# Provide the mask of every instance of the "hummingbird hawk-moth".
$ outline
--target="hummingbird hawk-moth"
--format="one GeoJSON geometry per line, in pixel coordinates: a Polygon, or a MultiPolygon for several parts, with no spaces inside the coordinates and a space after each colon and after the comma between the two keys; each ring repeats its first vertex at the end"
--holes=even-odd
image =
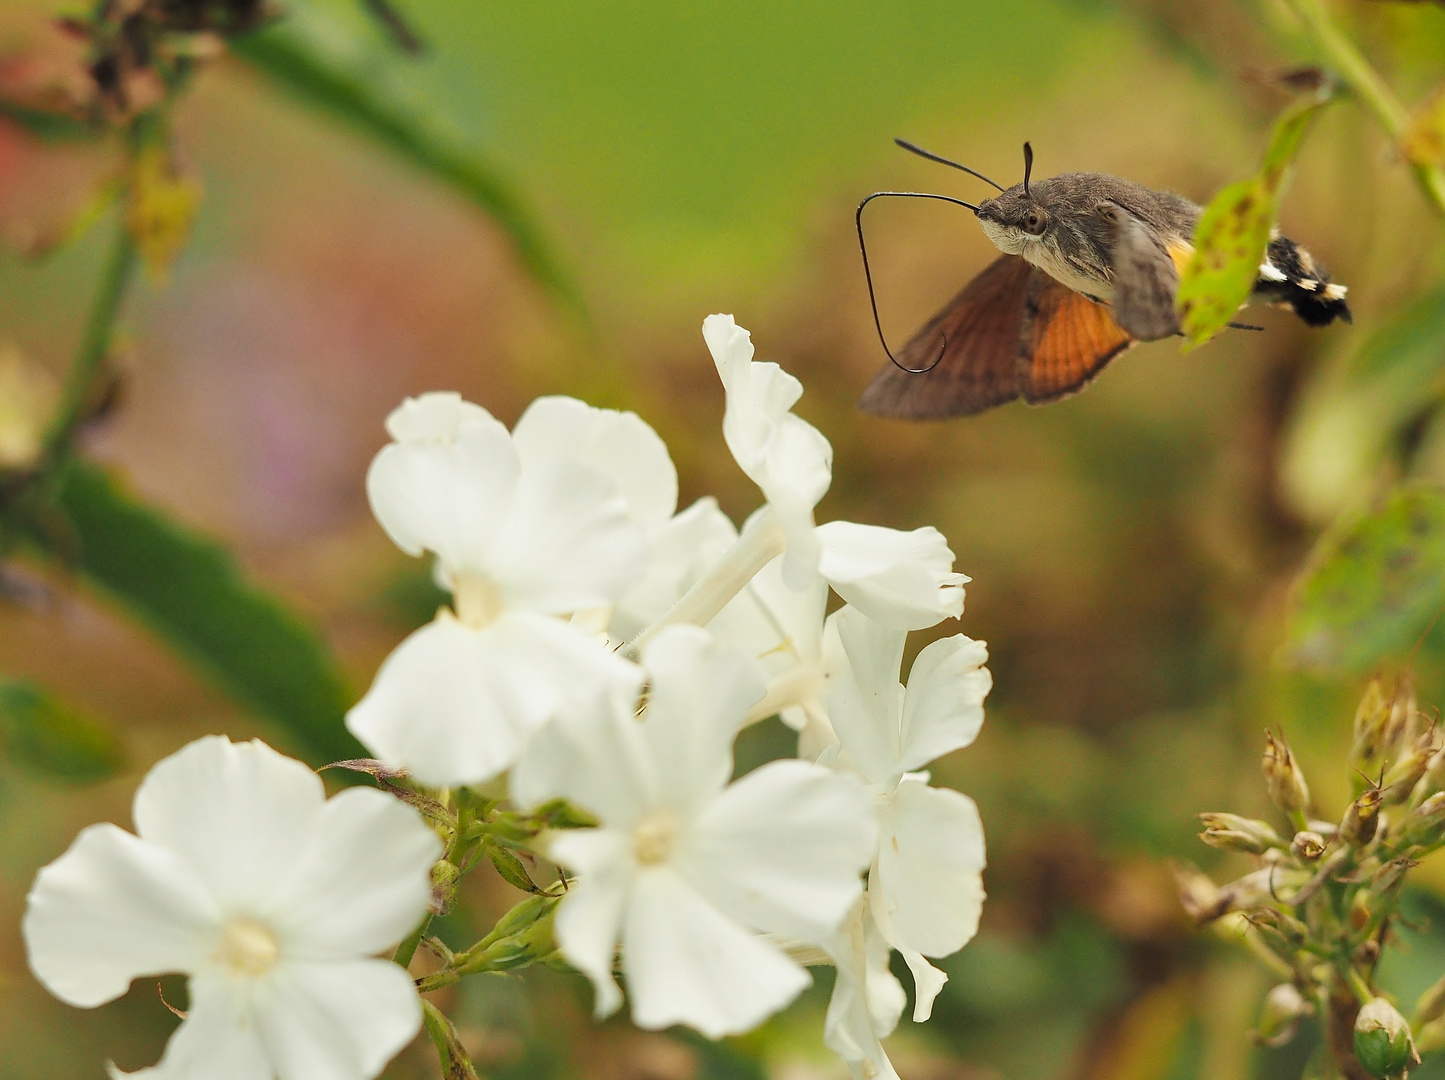
{"type": "MultiPolygon", "coordinates": [[[[870,200],[882,196],[928,197],[969,207],[1002,255],[975,277],[903,346],[884,367],[860,396],[859,408],[872,415],[912,419],[944,418],[974,414],[1018,398],[1036,406],[1080,392],[1111,360],[1137,342],[1169,337],[1180,332],[1174,303],[1181,271],[1190,258],[1201,208],[1187,199],[1106,174],[1072,172],[1031,183],[1033,154],[1026,142],[1024,181],[1007,189],[967,167],[897,139],[901,147],[985,180],[1000,193],[978,204],[928,193],[880,192],[866,198],[858,210],[860,245],[862,212],[870,200]]],[[[1343,285],[1335,284],[1302,246],[1277,234],[1269,242],[1250,300],[1290,308],[1311,327],[1351,318],[1343,285]]],[[[864,264],[872,299],[872,282],[864,247],[864,264]]]]}

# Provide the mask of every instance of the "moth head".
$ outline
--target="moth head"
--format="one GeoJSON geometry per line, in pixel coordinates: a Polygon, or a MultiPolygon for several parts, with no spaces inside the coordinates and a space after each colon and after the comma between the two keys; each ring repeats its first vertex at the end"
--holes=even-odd
{"type": "Polygon", "coordinates": [[[1053,230],[1054,220],[1046,203],[1047,190],[1042,183],[1027,191],[1022,183],[979,205],[977,216],[986,234],[1001,251],[1008,254],[1022,254],[1029,245],[1044,239],[1053,230]]]}

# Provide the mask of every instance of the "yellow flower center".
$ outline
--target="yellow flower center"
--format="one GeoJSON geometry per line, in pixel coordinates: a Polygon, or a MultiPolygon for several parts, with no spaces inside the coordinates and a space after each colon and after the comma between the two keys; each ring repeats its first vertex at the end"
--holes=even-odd
{"type": "Polygon", "coordinates": [[[257,977],[265,974],[276,965],[279,955],[279,945],[275,935],[268,927],[250,917],[240,916],[230,920],[223,926],[216,956],[236,976],[257,977]]]}
{"type": "Polygon", "coordinates": [[[482,575],[462,573],[454,576],[453,604],[458,620],[472,629],[482,629],[494,621],[503,611],[502,597],[494,582],[482,575]]]}
{"type": "Polygon", "coordinates": [[[670,811],[662,810],[643,818],[634,828],[633,839],[634,855],[641,866],[654,866],[668,861],[673,855],[679,831],[677,819],[670,811]]]}

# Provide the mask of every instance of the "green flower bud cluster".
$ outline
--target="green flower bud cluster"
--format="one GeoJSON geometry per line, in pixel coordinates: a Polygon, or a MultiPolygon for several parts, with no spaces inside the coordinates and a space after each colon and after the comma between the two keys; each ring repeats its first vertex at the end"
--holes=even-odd
{"type": "Polygon", "coordinates": [[[1397,902],[1409,874],[1421,858],[1445,845],[1445,738],[1420,710],[1407,678],[1390,687],[1377,678],[1368,685],[1354,717],[1350,762],[1359,777],[1353,797],[1336,822],[1317,816],[1302,765],[1281,733],[1267,732],[1261,764],[1267,796],[1286,824],[1222,812],[1201,813],[1201,841],[1218,850],[1254,857],[1256,868],[1222,886],[1194,867],[1175,867],[1182,907],[1197,924],[1218,926],[1228,938],[1243,939],[1282,981],[1267,994],[1254,1035],[1261,1045],[1281,1046],[1293,1038],[1303,1019],[1314,1017],[1342,1075],[1402,1080],[1423,1052],[1445,1047],[1445,977],[1421,998],[1411,1024],[1372,984],[1381,953],[1392,942],[1397,902]]]}

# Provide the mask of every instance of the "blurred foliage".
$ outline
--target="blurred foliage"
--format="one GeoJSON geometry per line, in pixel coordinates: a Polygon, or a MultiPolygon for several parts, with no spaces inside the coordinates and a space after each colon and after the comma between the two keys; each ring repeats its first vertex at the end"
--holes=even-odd
{"type": "Polygon", "coordinates": [[[0,682],[0,753],[12,761],[43,776],[70,782],[91,782],[113,776],[125,763],[118,738],[113,731],[62,703],[49,693],[29,683],[5,680],[0,682]]]}
{"type": "Polygon", "coordinates": [[[76,461],[67,466],[60,479],[57,506],[72,531],[68,563],[87,582],[114,598],[141,622],[165,638],[237,699],[278,724],[283,736],[279,741],[315,765],[360,755],[361,748],[343,727],[344,714],[355,694],[338,673],[323,642],[308,625],[268,595],[243,579],[227,549],[176,524],[163,514],[135,500],[114,479],[93,465],[76,461]]]}
{"type": "MultiPolygon", "coordinates": [[[[930,1025],[902,1024],[891,1051],[906,1080],[1295,1080],[1313,1049],[1311,1032],[1275,1051],[1247,1038],[1267,983],[1232,940],[1189,933],[1161,860],[1195,858],[1222,879],[1235,864],[1197,844],[1193,814],[1256,799],[1258,730],[1282,724],[1309,768],[1321,814],[1336,816],[1351,795],[1340,703],[1359,697],[1353,675],[1282,667],[1280,647],[1312,625],[1351,666],[1402,667],[1431,620],[1433,536],[1391,533],[1445,476],[1443,231],[1401,155],[1406,128],[1423,169],[1445,52],[1445,11],[1438,4],[1037,0],[1000,4],[734,2],[518,5],[420,0],[397,6],[427,51],[411,55],[359,0],[291,0],[288,17],[188,69],[163,130],[171,176],[200,182],[207,195],[165,288],[132,286],[119,333],[94,339],[94,375],[115,381],[113,408],[71,394],[78,450],[54,494],[63,526],[10,564],[0,622],[0,663],[47,699],[81,702],[123,731],[130,772],[80,793],[0,772],[0,1076],[52,1080],[152,1062],[173,1021],[144,984],[118,1003],[83,1014],[50,1001],[26,974],[16,925],[32,874],[97,816],[124,820],[135,781],[147,764],[206,730],[254,730],[317,762],[355,755],[338,719],[400,635],[430,616],[439,597],[423,570],[393,554],[366,512],[361,481],[387,411],[405,393],[456,387],[510,421],[535,394],[558,391],[640,411],[670,443],[687,498],[713,491],[739,520],[755,505],[720,441],[721,395],[696,330],[708,311],[729,309],[809,389],[802,406],[836,446],[836,479],[821,516],[941,527],[973,580],[963,631],[989,640],[996,686],[982,738],[935,773],[978,799],[989,837],[988,902],[981,936],[954,959],[930,1025]],[[1184,359],[1170,342],[1138,348],[1078,400],[929,427],[858,418],[851,405],[879,356],[851,235],[851,208],[874,187],[954,188],[955,177],[891,150],[892,135],[913,137],[1000,179],[1018,174],[1017,145],[1032,138],[1041,174],[1096,168],[1203,200],[1255,167],[1282,102],[1273,73],[1319,63],[1348,87],[1302,143],[1280,224],[1349,284],[1358,325],[1314,333],[1265,310],[1266,334],[1226,335],[1184,359]],[[1362,94],[1301,17],[1326,11],[1388,82],[1395,104],[1362,94]],[[582,329],[552,303],[557,291],[579,294],[596,322],[582,329]],[[157,651],[132,620],[172,646],[184,669],[157,651]],[[1382,578],[1359,577],[1365,558],[1381,559],[1382,578]],[[240,709],[199,688],[191,667],[240,709]]],[[[68,370],[108,262],[106,238],[80,232],[117,193],[119,145],[83,114],[32,107],[9,88],[74,79],[86,56],[48,31],[46,0],[20,0],[0,12],[1,184],[0,336],[59,373],[68,370]]],[[[587,988],[555,972],[478,976],[436,994],[483,1075],[496,1078],[837,1076],[819,1036],[830,975],[760,1032],[721,1047],[591,1019],[587,988]]],[[[880,301],[889,334],[916,326],[994,255],[970,218],[899,206],[876,221],[880,301]]],[[[1445,872],[1428,862],[1380,981],[1407,1001],[1445,965],[1445,872]]],[[[499,877],[474,884],[437,931],[458,949],[477,939],[515,895],[499,877]]],[[[1419,653],[1422,704],[1445,701],[1445,633],[1436,626],[1419,653]]],[[[435,1080],[436,1053],[419,1044],[389,1067],[391,1080],[435,1080]]],[[[775,724],[750,732],[738,760],[779,754],[788,740],[775,724]]]]}
{"type": "Polygon", "coordinates": [[[1401,487],[1392,492],[1378,509],[1340,526],[1318,545],[1296,591],[1286,643],[1294,662],[1314,668],[1352,674],[1367,673],[1382,661],[1400,656],[1418,642],[1445,609],[1445,492],[1432,488],[1401,487]]]}

